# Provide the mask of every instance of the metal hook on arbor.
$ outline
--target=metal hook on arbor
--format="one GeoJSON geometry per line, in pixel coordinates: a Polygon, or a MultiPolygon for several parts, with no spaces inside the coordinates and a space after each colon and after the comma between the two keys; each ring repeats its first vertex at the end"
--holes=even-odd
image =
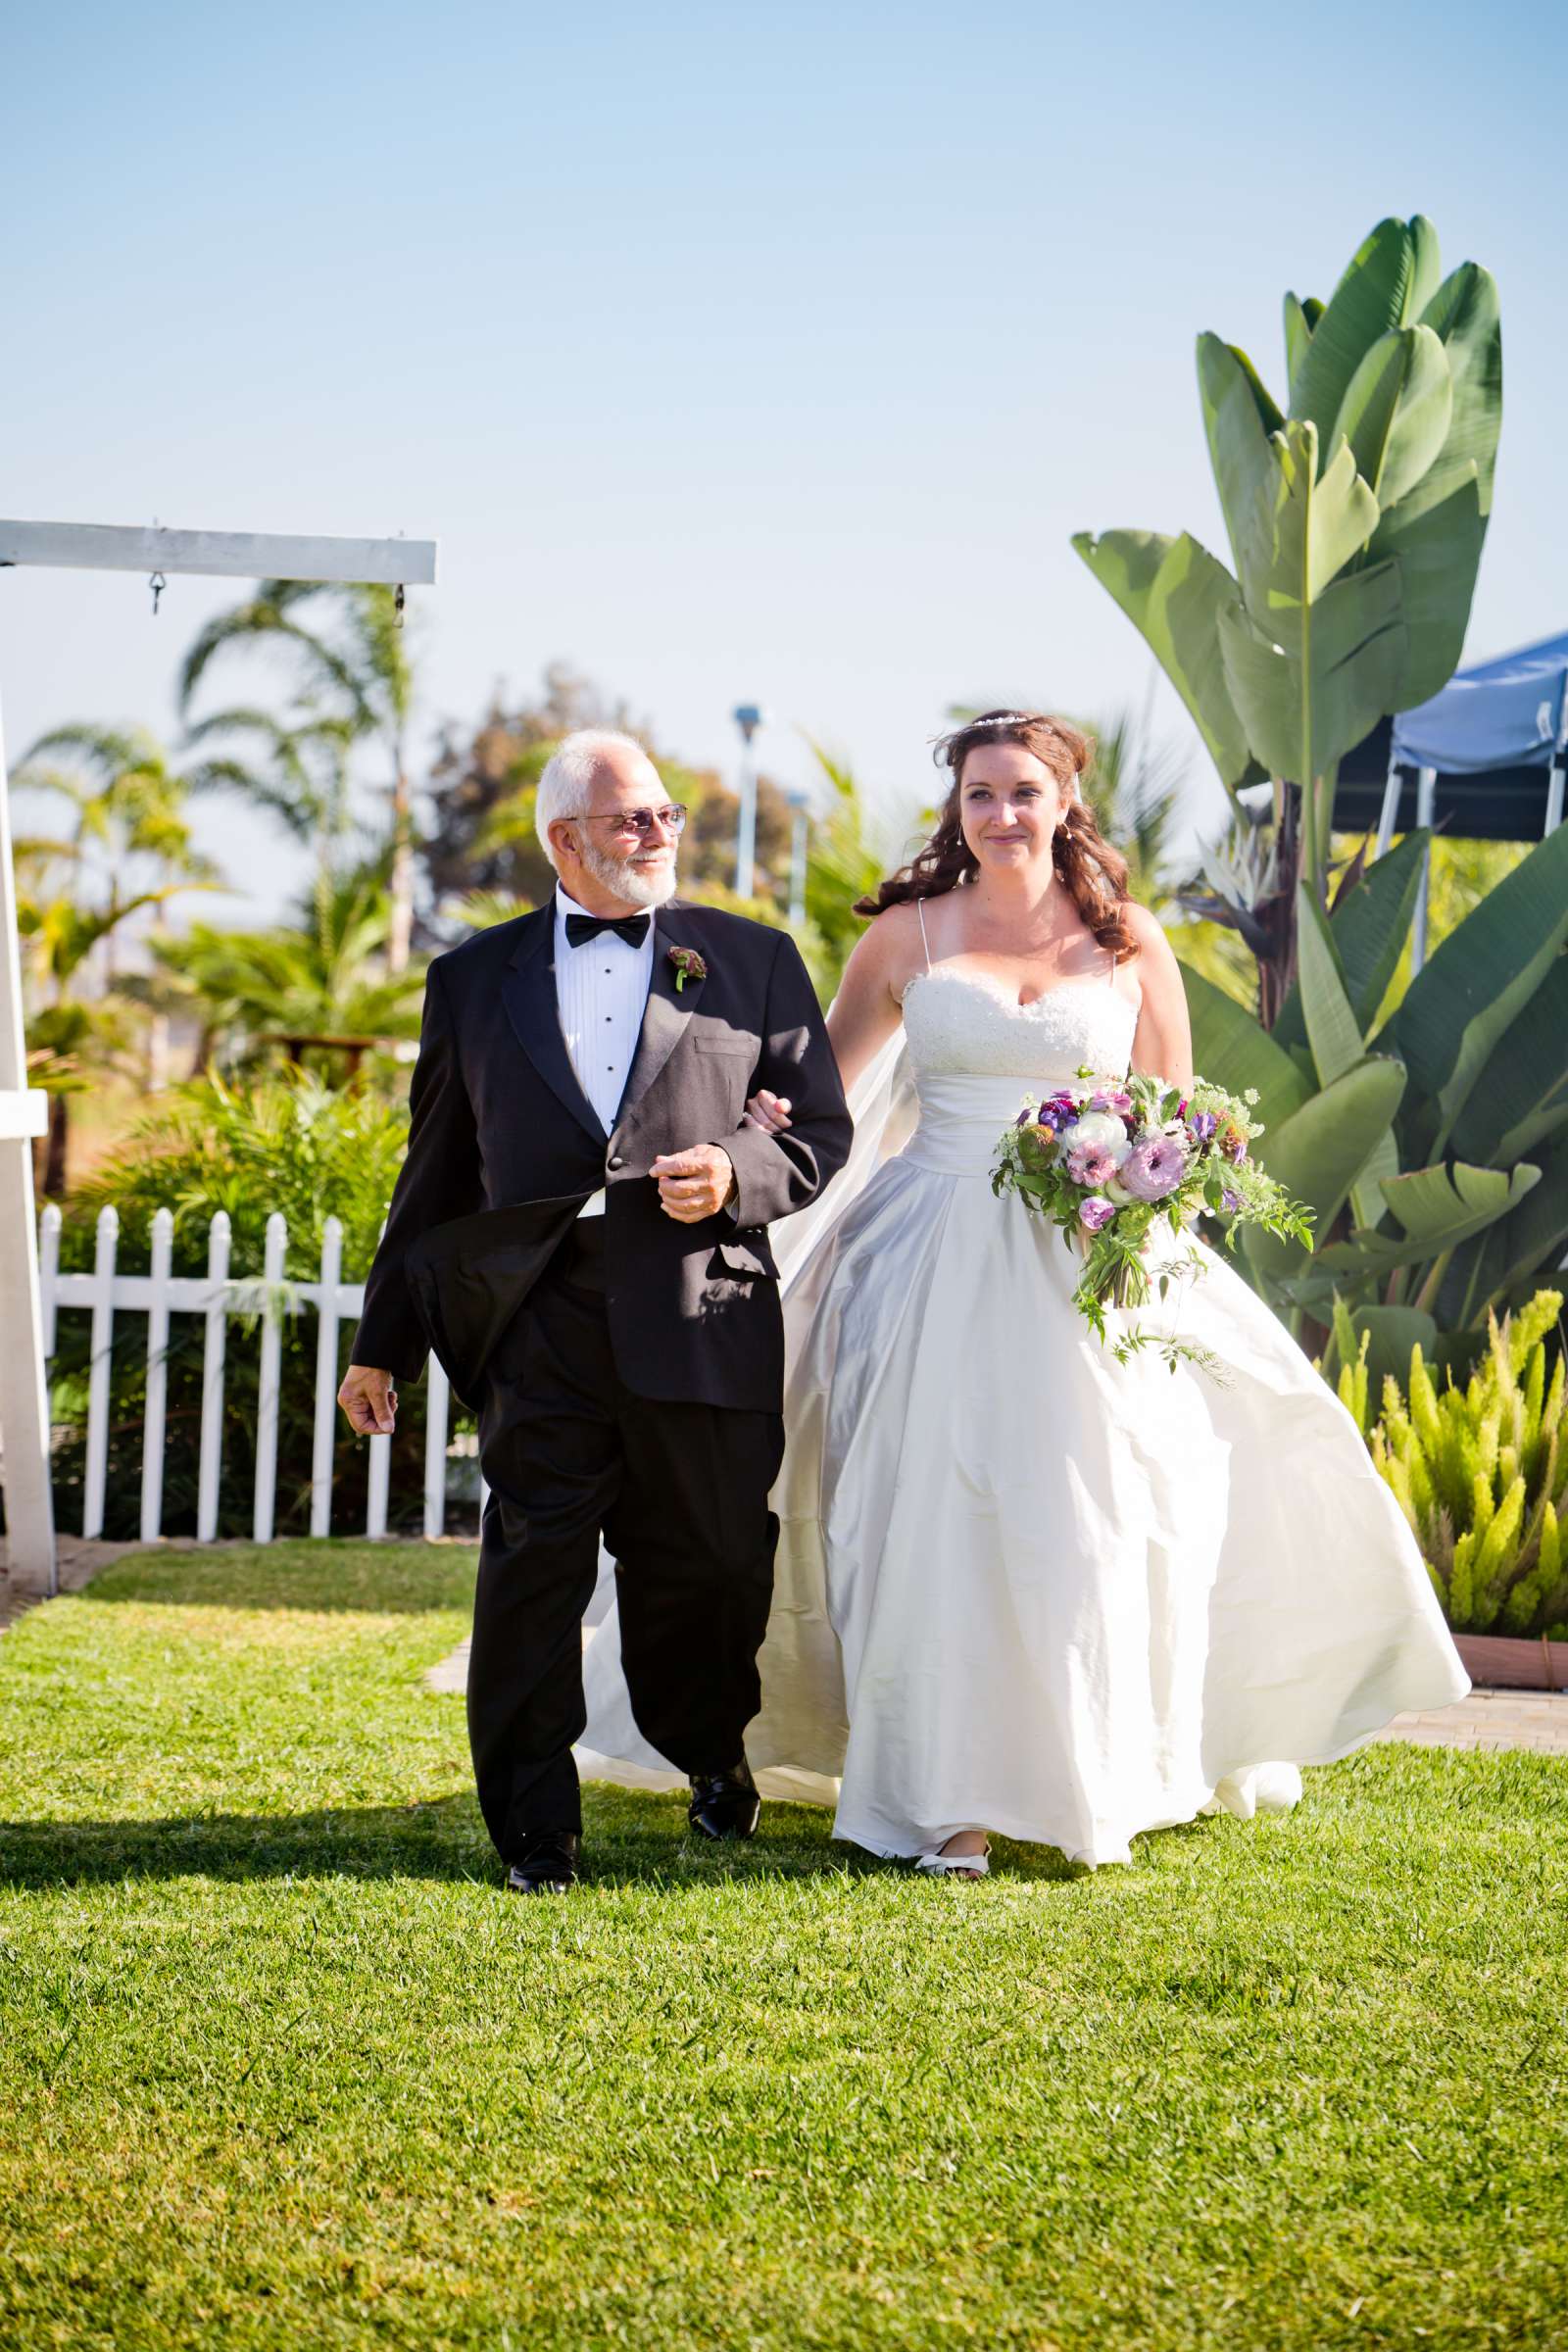
{"type": "Polygon", "coordinates": [[[152,612],[155,619],[158,615],[160,599],[168,584],[162,569],[153,571],[150,577],[149,584],[152,594],[152,612]]]}
{"type": "Polygon", "coordinates": [[[400,583],[395,586],[394,605],[395,624],[401,629],[405,624],[406,597],[405,585],[400,583]]]}

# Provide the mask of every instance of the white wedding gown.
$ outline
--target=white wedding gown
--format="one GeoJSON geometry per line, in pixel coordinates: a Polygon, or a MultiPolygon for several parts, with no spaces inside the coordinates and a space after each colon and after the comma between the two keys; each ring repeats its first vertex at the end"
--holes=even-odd
{"type": "MultiPolygon", "coordinates": [[[[766,1793],[838,1798],[834,1834],[885,1856],[914,1856],[969,1826],[1054,1846],[1089,1865],[1127,1860],[1132,1837],[1223,1806],[1240,1813],[1288,1807],[1299,1793],[1298,1766],[1344,1756],[1402,1710],[1447,1704],[1469,1689],[1412,1537],[1350,1419],[1268,1308],[1222,1258],[1203,1249],[1204,1274],[1178,1285],[1162,1320],[1217,1357],[1223,1378],[1147,1354],[1121,1365],[1070,1302],[1080,1261],[1056,1230],[989,1184],[998,1140],[1023,1102],[1088,1067],[1110,1076],[1127,1070],[1137,1010],[1109,982],[1067,984],[1023,1006],[991,982],[941,964],[911,980],[904,1001],[906,1053],[857,1091],[857,1153],[821,1204],[778,1230],[790,1348],[775,1601],[760,1663],[764,1703],[746,1743],[766,1793]]],[[[590,1722],[578,1759],[586,1776],[683,1786],[635,1730],[620,1672],[612,1577],[607,1575],[584,1666],[590,1722]]]]}

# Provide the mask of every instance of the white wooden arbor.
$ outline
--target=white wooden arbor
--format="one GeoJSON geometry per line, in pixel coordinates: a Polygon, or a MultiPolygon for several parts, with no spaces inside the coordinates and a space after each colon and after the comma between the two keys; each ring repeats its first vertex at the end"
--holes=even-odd
{"type": "MultiPolygon", "coordinates": [[[[26,1085],[18,921],[3,738],[0,730],[0,1479],[4,1490],[11,1581],[21,1590],[55,1591],[55,1552],[49,1463],[50,1426],[44,1360],[31,1165],[31,1140],[45,1132],[47,1097],[26,1085]]],[[[175,573],[349,584],[428,585],[436,580],[436,544],[428,541],[292,536],[0,520],[0,565],[122,570],[164,577],[175,573]]]]}

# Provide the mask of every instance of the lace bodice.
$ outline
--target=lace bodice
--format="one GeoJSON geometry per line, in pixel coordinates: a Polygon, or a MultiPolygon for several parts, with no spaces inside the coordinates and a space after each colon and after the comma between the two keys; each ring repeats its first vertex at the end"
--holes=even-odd
{"type": "Polygon", "coordinates": [[[1108,982],[1064,983],[1022,1006],[1000,984],[940,964],[913,977],[904,993],[904,1024],[920,1109],[918,1125],[899,1156],[942,1175],[986,1177],[993,1163],[999,1137],[1026,1100],[1073,1078],[1083,1065],[1109,1078],[1126,1074],[1138,1012],[1108,982]]]}
{"type": "Polygon", "coordinates": [[[998,983],[940,964],[910,980],[904,997],[904,1018],[912,1068],[923,1093],[926,1079],[955,1074],[1012,1080],[1026,1086],[1052,1085],[1070,1079],[1083,1064],[1107,1077],[1126,1073],[1138,1010],[1107,982],[1078,982],[1059,985],[1026,1005],[1017,1004],[998,983]]]}

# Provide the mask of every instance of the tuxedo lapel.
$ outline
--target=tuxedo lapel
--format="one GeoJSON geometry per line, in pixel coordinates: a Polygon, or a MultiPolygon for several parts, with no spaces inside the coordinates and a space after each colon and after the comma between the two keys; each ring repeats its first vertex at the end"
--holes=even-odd
{"type": "Polygon", "coordinates": [[[605,1142],[605,1129],[585,1096],[571,1065],[560,1020],[555,962],[555,903],[553,897],[526,920],[501,985],[504,1004],[519,1044],[565,1109],[576,1118],[599,1145],[605,1142]]]}
{"type": "Polygon", "coordinates": [[[663,1068],[685,1031],[702,992],[703,982],[689,975],[677,990],[677,972],[668,956],[671,947],[696,947],[685,909],[677,904],[667,904],[656,909],[653,972],[636,1057],[616,1116],[617,1125],[637,1106],[663,1068]]]}

